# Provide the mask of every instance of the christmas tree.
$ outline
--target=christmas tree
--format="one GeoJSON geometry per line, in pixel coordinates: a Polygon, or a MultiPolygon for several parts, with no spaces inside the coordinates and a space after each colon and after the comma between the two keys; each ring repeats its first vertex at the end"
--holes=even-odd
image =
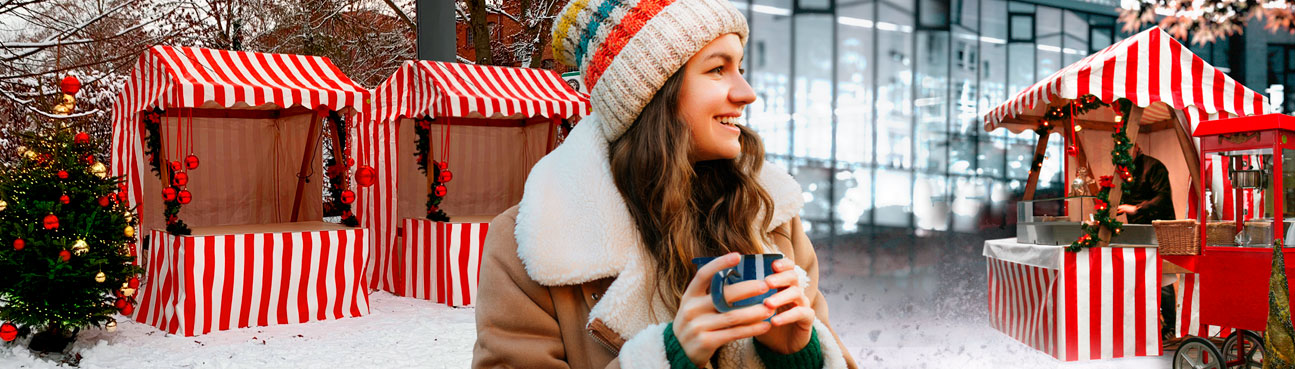
{"type": "MultiPolygon", "coordinates": [[[[98,326],[113,330],[115,313],[130,314],[134,307],[133,294],[139,283],[136,275],[143,270],[132,264],[136,220],[133,209],[126,207],[123,177],[109,177],[106,166],[94,154],[94,147],[88,134],[76,133],[57,121],[20,135],[24,145],[20,150],[17,164],[0,168],[0,323],[0,339],[9,342],[36,330],[29,347],[39,351],[61,351],[83,327],[98,326]]],[[[74,104],[75,87],[70,89],[64,82],[65,105],[74,104]]]]}

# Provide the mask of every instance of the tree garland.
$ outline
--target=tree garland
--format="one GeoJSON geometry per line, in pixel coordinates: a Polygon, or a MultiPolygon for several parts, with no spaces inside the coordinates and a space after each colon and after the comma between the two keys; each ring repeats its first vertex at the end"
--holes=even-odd
{"type": "MultiPolygon", "coordinates": [[[[1081,224],[1082,235],[1065,249],[1069,252],[1077,252],[1083,249],[1096,246],[1100,241],[1100,230],[1104,227],[1111,230],[1112,237],[1120,234],[1123,223],[1112,217],[1109,194],[1114,185],[1113,176],[1102,176],[1099,180],[1100,189],[1094,201],[1094,212],[1092,222],[1085,222],[1081,224]]],[[[1114,145],[1111,155],[1117,173],[1126,184],[1122,189],[1123,195],[1128,197],[1133,178],[1130,173],[1133,169],[1132,157],[1129,152],[1133,145],[1127,134],[1127,123],[1123,119],[1132,106],[1128,100],[1121,98],[1111,104],[1115,112],[1114,145]]],[[[1075,114],[1080,115],[1097,108],[1109,106],[1092,95],[1087,95],[1073,102],[1075,114]]],[[[1058,106],[1045,115],[1045,119],[1052,120],[1070,119],[1070,110],[1058,106]]]]}
{"type": "MultiPolygon", "coordinates": [[[[448,182],[450,177],[447,163],[432,160],[432,180],[427,189],[426,213],[429,220],[443,222],[449,222],[449,218],[439,206],[443,200],[447,192],[444,182],[448,182]]],[[[426,176],[428,169],[428,155],[430,148],[430,128],[432,120],[426,117],[416,119],[414,130],[417,137],[415,157],[419,170],[426,176]]]]}
{"type": "Polygon", "coordinates": [[[328,121],[332,126],[333,131],[337,134],[338,143],[333,147],[343,147],[342,152],[333,152],[326,164],[329,183],[329,206],[333,213],[340,211],[341,223],[347,226],[354,227],[359,225],[358,219],[352,212],[352,203],[355,198],[355,193],[346,186],[346,175],[349,171],[348,168],[354,164],[354,160],[347,157],[346,152],[348,134],[344,121],[339,113],[333,111],[328,114],[328,121]]]}
{"type": "MultiPolygon", "coordinates": [[[[165,110],[156,109],[144,115],[143,121],[147,134],[145,138],[145,152],[152,171],[157,174],[160,180],[162,176],[161,169],[167,170],[168,178],[174,178],[175,170],[168,165],[162,165],[160,155],[161,151],[161,117],[165,110]]],[[[173,235],[191,235],[191,230],[178,216],[182,206],[179,196],[173,196],[171,200],[166,200],[165,195],[163,198],[165,206],[164,214],[167,224],[167,232],[173,235]]],[[[166,187],[175,193],[179,193],[183,190],[173,183],[166,187]]]]}

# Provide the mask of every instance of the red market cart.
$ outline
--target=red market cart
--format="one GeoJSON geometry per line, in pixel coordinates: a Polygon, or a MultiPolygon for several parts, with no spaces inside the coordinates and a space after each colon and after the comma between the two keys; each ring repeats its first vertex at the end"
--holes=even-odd
{"type": "Polygon", "coordinates": [[[574,91],[557,74],[549,70],[428,61],[406,61],[396,73],[373,90],[373,100],[361,136],[360,162],[380,168],[377,183],[371,191],[361,191],[361,197],[375,199],[362,220],[375,231],[374,257],[370,265],[371,287],[398,295],[433,300],[453,306],[471,305],[474,299],[481,252],[490,219],[520,201],[525,180],[532,166],[557,145],[556,130],[590,111],[587,95],[574,91]]]}
{"type": "Polygon", "coordinates": [[[325,57],[228,51],[191,47],[153,46],[142,54],[113,104],[112,172],[126,177],[122,192],[131,207],[137,206],[142,231],[136,237],[148,235],[147,254],[139,253],[145,270],[133,319],[173,334],[192,336],[223,330],[361,316],[369,312],[364,270],[371,235],[368,229],[323,221],[325,204],[343,208],[355,199],[346,183],[355,167],[342,168],[353,143],[338,139],[355,135],[353,113],[364,109],[369,91],[353,82],[325,57]],[[325,172],[320,144],[324,130],[332,136],[334,164],[325,172]],[[325,203],[324,191],[343,194],[325,203]]]}
{"type": "MultiPolygon", "coordinates": [[[[1188,337],[1174,354],[1173,368],[1258,368],[1264,356],[1260,331],[1265,329],[1269,311],[1269,279],[1273,263],[1274,247],[1279,247],[1284,259],[1286,276],[1295,274],[1295,219],[1284,216],[1295,207],[1295,149],[1295,117],[1278,114],[1270,114],[1202,122],[1192,134],[1201,141],[1201,159],[1222,163],[1223,177],[1222,185],[1201,189],[1200,198],[1212,198],[1215,194],[1231,192],[1234,198],[1253,198],[1259,200],[1230,203],[1218,211],[1231,214],[1236,235],[1231,239],[1208,236],[1204,226],[1200,230],[1201,253],[1197,255],[1166,257],[1198,274],[1199,280],[1199,319],[1201,324],[1226,327],[1230,332],[1220,348],[1209,340],[1198,336],[1188,337]]],[[[1206,203],[1201,202],[1197,214],[1202,225],[1207,218],[1206,203]]]]}

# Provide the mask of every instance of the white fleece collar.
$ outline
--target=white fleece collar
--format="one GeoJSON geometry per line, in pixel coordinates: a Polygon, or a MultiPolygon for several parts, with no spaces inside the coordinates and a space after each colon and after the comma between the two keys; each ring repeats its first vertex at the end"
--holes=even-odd
{"type": "MultiPolygon", "coordinates": [[[[648,325],[670,319],[662,302],[652,296],[648,283],[652,261],[645,251],[631,216],[613,180],[608,160],[608,142],[598,133],[599,118],[596,112],[576,126],[563,144],[539,161],[530,172],[519,207],[515,230],[519,256],[529,276],[541,285],[550,286],[573,285],[608,277],[617,277],[590,313],[590,320],[598,319],[626,339],[648,325]],[[644,301],[653,301],[654,317],[649,317],[649,310],[644,301]]],[[[767,162],[758,179],[774,200],[774,213],[768,232],[796,216],[803,205],[800,185],[782,168],[767,162]]]]}

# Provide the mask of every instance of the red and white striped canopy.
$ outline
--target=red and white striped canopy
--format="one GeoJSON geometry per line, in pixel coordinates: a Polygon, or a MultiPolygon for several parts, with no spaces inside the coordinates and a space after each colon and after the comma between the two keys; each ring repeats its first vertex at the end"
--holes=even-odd
{"type": "Polygon", "coordinates": [[[1058,71],[1017,94],[985,115],[985,131],[1006,127],[1014,131],[1034,128],[1024,127],[1018,122],[1006,122],[1009,118],[1023,116],[1043,116],[1049,105],[1091,94],[1106,102],[1121,98],[1127,98],[1140,107],[1146,108],[1157,102],[1162,102],[1144,112],[1143,122],[1152,122],[1165,119],[1173,115],[1167,108],[1182,110],[1192,126],[1202,120],[1245,115],[1262,114],[1269,109],[1266,97],[1243,86],[1193,53],[1158,27],[1154,27],[1114,44],[1058,71]]]}
{"type": "Polygon", "coordinates": [[[555,72],[541,69],[501,67],[430,61],[406,61],[394,75],[374,89],[373,115],[376,119],[388,121],[402,117],[453,117],[508,118],[556,117],[565,118],[585,115],[589,110],[588,96],[572,90],[555,72]]]}

